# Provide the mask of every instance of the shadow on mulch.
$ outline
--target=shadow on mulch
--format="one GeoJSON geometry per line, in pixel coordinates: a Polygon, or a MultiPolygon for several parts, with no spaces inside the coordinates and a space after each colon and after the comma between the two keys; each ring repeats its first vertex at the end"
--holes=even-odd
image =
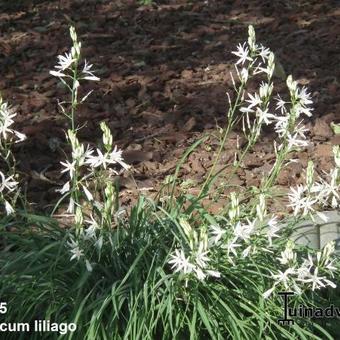
{"type": "MultiPolygon", "coordinates": [[[[176,161],[188,145],[206,132],[213,131],[217,124],[223,125],[227,108],[226,91],[232,90],[229,72],[232,68],[234,59],[231,52],[239,42],[245,41],[248,23],[254,25],[260,42],[272,49],[285,70],[311,89],[315,103],[315,118],[307,122],[315,148],[308,150],[309,154],[326,166],[329,162],[331,145],[339,142],[329,128],[330,122],[339,119],[339,69],[340,9],[336,1],[228,1],[161,1],[151,6],[138,6],[135,1],[65,1],[23,1],[14,3],[5,1],[0,4],[0,66],[2,70],[0,88],[5,98],[18,108],[18,127],[30,137],[17,151],[21,171],[25,174],[31,199],[43,207],[56,199],[55,189],[67,179],[61,175],[59,161],[64,159],[64,130],[68,126],[58,110],[57,99],[65,100],[65,92],[49,74],[56,61],[56,55],[66,52],[70,45],[68,26],[74,24],[83,43],[83,54],[96,68],[101,80],[98,84],[84,84],[84,91],[94,88],[94,92],[79,110],[79,124],[87,123],[80,134],[82,141],[93,143],[100,139],[99,122],[105,119],[111,127],[117,144],[128,151],[125,155],[135,166],[133,171],[138,187],[127,179],[122,180],[123,200],[127,205],[141,188],[149,188],[150,192],[155,191],[164,177],[173,171],[176,161]]],[[[211,163],[212,153],[202,146],[196,153],[195,160],[191,160],[182,174],[183,178],[194,177],[199,183],[211,163]]],[[[249,160],[240,179],[240,185],[249,186],[262,176],[263,160],[249,160]]],[[[284,187],[294,184],[300,177],[298,169],[295,176],[288,173],[279,184],[284,187]]],[[[272,137],[269,134],[260,148],[268,162],[272,157],[272,149],[264,147],[272,137]]],[[[228,145],[229,154],[235,151],[234,145],[228,145]]]]}

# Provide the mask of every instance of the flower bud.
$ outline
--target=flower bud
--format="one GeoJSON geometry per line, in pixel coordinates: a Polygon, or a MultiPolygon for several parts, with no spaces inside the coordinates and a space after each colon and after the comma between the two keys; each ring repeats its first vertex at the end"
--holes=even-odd
{"type": "Polygon", "coordinates": [[[183,230],[185,234],[188,238],[189,240],[192,236],[192,228],[188,222],[182,218],[179,221],[179,223],[183,230]]]}
{"type": "Polygon", "coordinates": [[[297,92],[297,82],[295,81],[293,81],[292,75],[289,75],[287,78],[286,83],[288,88],[290,92],[291,97],[294,99],[296,98],[297,92]]]}
{"type": "Polygon", "coordinates": [[[77,35],[74,27],[72,25],[70,28],[70,36],[73,42],[77,42],[77,35]]]}
{"type": "Polygon", "coordinates": [[[111,182],[108,182],[106,187],[104,191],[104,196],[105,194],[103,213],[104,219],[106,222],[108,226],[110,226],[112,222],[113,215],[114,201],[114,188],[111,182]]]}
{"type": "Polygon", "coordinates": [[[77,227],[81,227],[83,223],[83,216],[81,208],[78,205],[76,208],[75,221],[75,223],[77,227]]]}
{"type": "Polygon", "coordinates": [[[333,241],[329,242],[324,246],[324,247],[322,251],[322,256],[323,260],[329,260],[330,256],[334,253],[335,249],[335,242],[333,241]]]}
{"type": "Polygon", "coordinates": [[[308,161],[308,163],[306,175],[306,184],[309,191],[312,187],[314,182],[314,165],[313,161],[308,161]]]}
{"type": "Polygon", "coordinates": [[[246,68],[242,68],[241,72],[240,73],[240,79],[243,84],[247,83],[249,77],[249,73],[247,69],[246,68]]]}
{"type": "Polygon", "coordinates": [[[265,196],[264,194],[260,194],[259,197],[259,204],[257,204],[256,209],[257,214],[257,218],[261,221],[263,221],[264,217],[265,217],[267,212],[266,211],[266,207],[265,196]]]}
{"type": "Polygon", "coordinates": [[[333,150],[334,160],[337,167],[338,168],[340,168],[340,147],[339,145],[335,145],[334,147],[333,145],[333,150]]]}
{"type": "Polygon", "coordinates": [[[248,44],[251,51],[255,51],[256,49],[256,37],[254,27],[251,25],[249,25],[248,28],[248,44]]]}
{"type": "Polygon", "coordinates": [[[107,152],[110,152],[112,149],[113,138],[111,132],[109,128],[106,124],[105,122],[101,122],[100,125],[101,129],[103,132],[103,143],[105,148],[107,152]]]}
{"type": "Polygon", "coordinates": [[[239,216],[240,212],[239,205],[239,201],[237,197],[235,192],[233,192],[230,194],[231,202],[231,206],[228,212],[228,213],[230,220],[235,221],[239,216]]]}
{"type": "Polygon", "coordinates": [[[270,52],[268,59],[268,63],[267,70],[268,78],[271,79],[273,75],[275,68],[275,56],[273,52],[270,52]]]}

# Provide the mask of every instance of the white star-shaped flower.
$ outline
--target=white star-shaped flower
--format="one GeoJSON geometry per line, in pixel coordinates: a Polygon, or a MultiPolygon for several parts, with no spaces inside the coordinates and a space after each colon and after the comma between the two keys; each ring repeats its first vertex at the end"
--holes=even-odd
{"type": "Polygon", "coordinates": [[[237,51],[234,51],[231,53],[239,57],[238,62],[237,60],[236,65],[240,63],[243,65],[246,61],[246,60],[250,61],[254,60],[249,56],[249,49],[246,45],[246,43],[242,44],[244,45],[239,44],[237,47],[237,51]]]}
{"type": "Polygon", "coordinates": [[[171,258],[168,263],[172,265],[172,269],[176,272],[182,271],[185,274],[191,273],[194,269],[195,267],[191,262],[190,264],[189,258],[186,257],[183,250],[176,249],[174,254],[170,255],[171,258]]]}
{"type": "Polygon", "coordinates": [[[0,192],[1,192],[5,189],[6,189],[10,192],[14,191],[18,184],[18,182],[14,180],[14,175],[12,175],[6,178],[4,174],[0,171],[0,180],[1,178],[0,187],[0,192]]]}
{"type": "Polygon", "coordinates": [[[84,79],[94,81],[98,81],[101,79],[97,77],[96,77],[91,70],[92,66],[93,66],[92,64],[88,64],[86,60],[85,59],[85,63],[82,71],[83,75],[82,79],[84,79]]]}

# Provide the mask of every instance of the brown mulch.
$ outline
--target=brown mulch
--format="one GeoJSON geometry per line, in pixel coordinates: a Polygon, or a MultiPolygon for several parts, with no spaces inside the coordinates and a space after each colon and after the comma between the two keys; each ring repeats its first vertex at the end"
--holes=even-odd
{"type": "MultiPolygon", "coordinates": [[[[140,191],[152,196],[166,177],[172,174],[178,161],[188,146],[208,132],[215,132],[217,125],[223,126],[227,109],[226,91],[233,91],[229,74],[234,58],[230,53],[238,43],[246,39],[248,24],[254,24],[259,42],[271,48],[284,68],[286,74],[292,74],[300,83],[309,87],[315,104],[314,117],[305,123],[310,129],[311,146],[295,156],[301,160],[301,164],[293,163],[281,172],[277,186],[284,189],[301,181],[301,175],[309,157],[318,163],[318,171],[330,169],[331,163],[331,149],[333,144],[340,144],[340,136],[335,136],[330,128],[330,122],[340,122],[340,98],[339,94],[340,64],[340,1],[270,1],[265,0],[243,1],[208,0],[204,1],[158,1],[150,6],[141,6],[134,1],[85,0],[23,1],[18,2],[6,1],[0,3],[0,89],[3,95],[18,110],[17,127],[29,137],[16,151],[20,170],[26,180],[30,200],[45,208],[57,198],[55,190],[67,180],[60,172],[59,161],[65,158],[64,151],[66,121],[58,109],[58,100],[65,100],[65,91],[49,73],[56,63],[56,56],[65,52],[71,46],[67,28],[73,23],[83,44],[83,55],[94,65],[102,81],[85,85],[84,91],[93,88],[94,92],[79,109],[78,124],[86,124],[80,134],[81,141],[95,143],[100,137],[99,121],[106,120],[111,128],[117,145],[125,150],[125,159],[134,166],[131,173],[120,178],[122,204],[130,204],[140,191]]],[[[233,185],[246,187],[257,185],[273,161],[273,135],[269,129],[231,181],[233,185]]],[[[212,163],[218,140],[212,137],[190,156],[179,175],[184,180],[190,178],[194,181],[188,190],[195,193],[212,163]]],[[[237,134],[233,134],[222,156],[220,167],[233,161],[237,134]]],[[[216,188],[221,188],[215,209],[222,207],[229,188],[223,188],[223,181],[228,178],[228,169],[216,188]]]]}

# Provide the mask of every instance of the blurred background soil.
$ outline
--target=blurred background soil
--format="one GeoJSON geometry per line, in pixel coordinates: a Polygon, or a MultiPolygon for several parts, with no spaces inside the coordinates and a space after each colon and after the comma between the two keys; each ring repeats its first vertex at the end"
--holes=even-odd
{"type": "MultiPolygon", "coordinates": [[[[28,139],[16,149],[20,170],[26,182],[30,200],[44,209],[57,198],[55,190],[68,179],[60,172],[60,161],[66,157],[64,153],[66,121],[58,108],[58,100],[65,100],[66,92],[49,73],[56,63],[56,57],[68,50],[71,45],[68,30],[70,25],[74,24],[83,45],[83,56],[92,63],[101,81],[84,84],[83,92],[94,89],[93,93],[79,109],[78,124],[85,124],[79,135],[82,142],[96,143],[101,137],[99,123],[104,119],[111,127],[116,145],[125,150],[126,161],[133,165],[133,171],[120,177],[121,197],[124,205],[130,205],[141,191],[148,195],[155,194],[166,176],[172,174],[178,161],[188,146],[208,132],[216,132],[216,127],[224,125],[228,107],[226,93],[233,90],[229,72],[233,69],[234,56],[230,53],[238,43],[245,41],[249,23],[255,26],[258,41],[271,48],[285,71],[311,90],[315,108],[313,117],[305,121],[311,143],[306,150],[295,155],[300,161],[282,170],[277,185],[278,190],[284,190],[300,182],[309,157],[316,162],[318,171],[327,170],[332,166],[332,145],[340,144],[340,135],[335,135],[330,127],[331,122],[340,122],[340,95],[339,91],[340,63],[340,1],[320,1],[221,1],[217,0],[197,1],[157,1],[153,5],[143,6],[134,1],[85,0],[11,1],[0,2],[0,92],[17,110],[17,129],[27,134],[28,139]]],[[[260,142],[245,160],[243,166],[231,180],[232,185],[246,187],[257,185],[274,163],[273,142],[276,136],[267,128],[260,142]]],[[[191,155],[181,171],[180,176],[189,192],[195,193],[211,165],[219,142],[212,136],[191,155]]],[[[228,194],[232,189],[223,185],[231,171],[227,169],[216,186],[217,199],[212,208],[215,212],[223,207],[228,194]]],[[[236,151],[237,137],[234,132],[222,155],[220,167],[232,162],[236,151]]],[[[284,82],[278,77],[275,82],[280,90],[284,82]]]]}

